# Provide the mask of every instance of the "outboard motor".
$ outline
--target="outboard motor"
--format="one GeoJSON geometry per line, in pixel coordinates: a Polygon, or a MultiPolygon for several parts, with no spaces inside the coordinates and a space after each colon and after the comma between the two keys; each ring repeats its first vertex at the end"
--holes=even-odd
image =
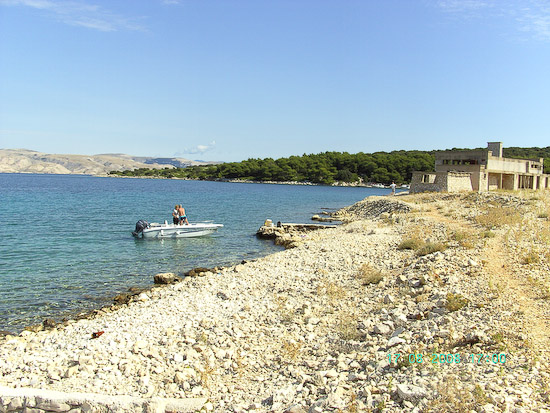
{"type": "Polygon", "coordinates": [[[148,222],[144,220],[139,220],[136,224],[135,231],[131,232],[134,237],[138,237],[143,231],[145,229],[149,228],[149,226],[150,226],[148,222]]]}

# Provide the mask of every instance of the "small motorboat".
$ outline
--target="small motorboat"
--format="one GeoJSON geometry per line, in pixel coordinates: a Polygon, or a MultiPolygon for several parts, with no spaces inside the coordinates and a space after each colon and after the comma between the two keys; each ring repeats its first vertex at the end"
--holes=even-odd
{"type": "Polygon", "coordinates": [[[211,234],[224,226],[221,224],[215,224],[211,222],[201,222],[181,225],[169,224],[166,220],[163,224],[155,223],[149,223],[143,220],[139,220],[136,224],[136,229],[131,233],[135,237],[139,237],[140,235],[144,238],[175,238],[198,237],[211,234]]]}

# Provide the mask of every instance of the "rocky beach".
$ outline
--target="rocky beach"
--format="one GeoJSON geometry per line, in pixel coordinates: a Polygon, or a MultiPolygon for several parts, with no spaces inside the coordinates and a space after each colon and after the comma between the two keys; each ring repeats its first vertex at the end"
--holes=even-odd
{"type": "Polygon", "coordinates": [[[550,220],[550,193],[542,192],[427,194],[370,198],[332,214],[345,224],[320,231],[284,235],[288,249],[260,259],[230,267],[196,272],[180,281],[137,294],[126,305],[104,308],[87,319],[68,321],[62,325],[0,338],[0,411],[85,411],[345,412],[387,412],[414,411],[539,412],[550,411],[550,220]]]}

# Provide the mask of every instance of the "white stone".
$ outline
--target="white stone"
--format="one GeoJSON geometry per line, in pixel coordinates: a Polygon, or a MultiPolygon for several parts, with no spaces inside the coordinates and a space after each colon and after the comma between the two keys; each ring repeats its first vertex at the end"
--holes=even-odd
{"type": "Polygon", "coordinates": [[[386,324],[382,323],[374,326],[374,333],[377,334],[385,335],[389,334],[391,330],[389,326],[386,324]]]}
{"type": "Polygon", "coordinates": [[[394,336],[389,340],[387,344],[387,348],[390,348],[395,346],[406,342],[407,341],[397,336],[394,336]]]}
{"type": "Polygon", "coordinates": [[[79,368],[77,367],[79,366],[70,366],[66,371],[64,377],[68,378],[73,376],[77,374],[79,368]]]}
{"type": "Polygon", "coordinates": [[[420,399],[425,397],[427,394],[426,390],[420,387],[414,385],[406,384],[397,384],[397,391],[401,399],[409,401],[416,401],[420,399]]]}
{"type": "MultiPolygon", "coordinates": [[[[19,409],[23,407],[23,400],[19,397],[13,397],[7,406],[8,411],[13,411],[19,409]]],[[[1,409],[1,405],[0,407],[1,409]]]]}
{"type": "Polygon", "coordinates": [[[40,399],[42,400],[37,400],[37,404],[36,408],[48,411],[55,412],[65,412],[70,410],[71,406],[65,403],[61,403],[57,401],[53,400],[48,400],[40,399]]]}

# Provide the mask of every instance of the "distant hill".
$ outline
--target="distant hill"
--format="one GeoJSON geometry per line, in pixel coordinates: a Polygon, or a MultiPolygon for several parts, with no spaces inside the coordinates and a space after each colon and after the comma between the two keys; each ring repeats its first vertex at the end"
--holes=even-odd
{"type": "Polygon", "coordinates": [[[48,154],[25,149],[0,149],[0,173],[35,173],[58,174],[77,174],[106,175],[112,171],[122,171],[142,168],[161,169],[212,164],[216,162],[202,162],[179,158],[166,158],[140,157],[123,154],[74,155],[70,154],[48,154]]]}

